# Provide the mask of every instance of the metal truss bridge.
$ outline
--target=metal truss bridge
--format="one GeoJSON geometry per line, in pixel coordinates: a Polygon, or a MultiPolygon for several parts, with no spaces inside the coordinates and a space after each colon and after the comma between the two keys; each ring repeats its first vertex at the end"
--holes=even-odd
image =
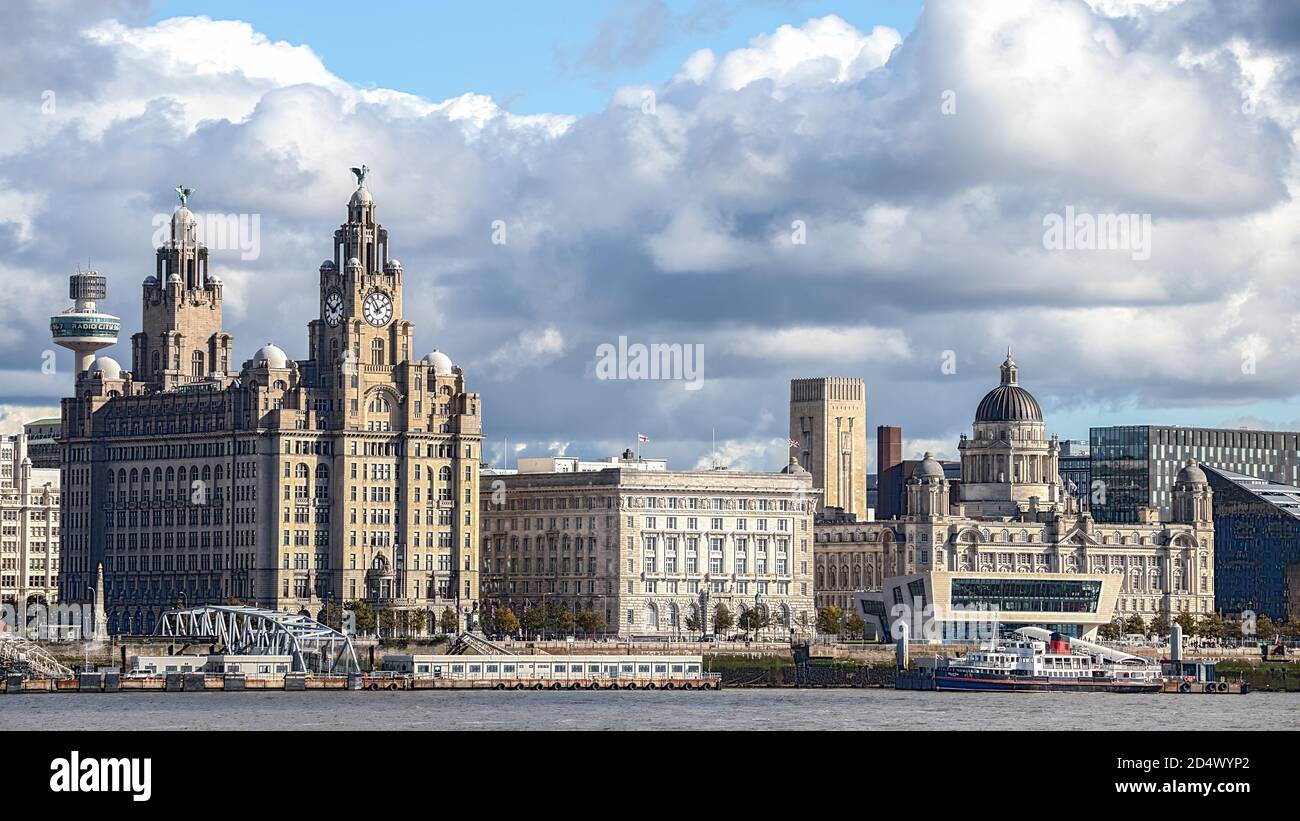
{"type": "Polygon", "coordinates": [[[342,675],[361,672],[350,637],[303,614],[294,614],[251,607],[210,605],[170,611],[163,613],[155,633],[160,636],[209,641],[216,638],[226,653],[233,655],[279,655],[292,657],[293,671],[327,675],[342,675]]]}
{"type": "Polygon", "coordinates": [[[0,632],[0,670],[15,673],[21,673],[28,677],[39,678],[67,679],[73,677],[73,671],[59,662],[40,646],[19,634],[10,632],[0,632]]]}

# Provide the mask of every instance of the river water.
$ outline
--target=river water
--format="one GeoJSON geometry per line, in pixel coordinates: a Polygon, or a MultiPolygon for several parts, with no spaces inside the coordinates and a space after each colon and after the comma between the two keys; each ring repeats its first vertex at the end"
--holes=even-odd
{"type": "Polygon", "coordinates": [[[823,730],[1007,729],[1116,730],[1257,730],[1300,729],[1300,702],[1295,694],[1271,693],[1224,695],[1001,693],[944,693],[864,689],[731,689],[718,692],[579,691],[243,692],[0,695],[0,730],[823,730]]]}

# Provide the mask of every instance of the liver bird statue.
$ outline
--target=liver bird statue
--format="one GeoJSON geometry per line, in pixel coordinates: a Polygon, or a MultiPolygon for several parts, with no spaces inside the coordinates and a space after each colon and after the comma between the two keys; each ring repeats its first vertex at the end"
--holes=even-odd
{"type": "Polygon", "coordinates": [[[180,204],[183,208],[187,206],[188,198],[198,189],[191,187],[186,187],[183,185],[178,185],[174,189],[178,195],[180,204]]]}
{"type": "Polygon", "coordinates": [[[359,167],[353,167],[349,170],[356,176],[358,187],[363,186],[366,178],[371,170],[364,164],[359,167]]]}

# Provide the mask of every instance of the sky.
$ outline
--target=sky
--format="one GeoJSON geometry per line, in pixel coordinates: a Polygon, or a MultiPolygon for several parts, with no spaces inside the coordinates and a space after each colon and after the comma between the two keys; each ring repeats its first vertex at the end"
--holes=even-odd
{"type": "Polygon", "coordinates": [[[733,2],[701,0],[539,4],[368,3],[366,17],[344,4],[18,0],[0,67],[0,387],[0,431],[53,412],[72,384],[70,352],[49,372],[48,316],[67,307],[66,275],[90,264],[110,279],[105,309],[123,318],[121,342],[104,353],[129,366],[140,282],[152,269],[156,223],[174,209],[176,184],[196,187],[192,210],[257,220],[257,247],[213,248],[212,268],[225,282],[225,324],[241,361],[268,340],[305,358],[307,322],[320,314],[317,272],[355,184],[347,168],[361,164],[407,278],[406,307],[420,349],[448,352],[482,398],[490,459],[558,453],[601,458],[650,437],[642,451],[684,468],[708,465],[713,448],[732,467],[775,470],[786,461],[789,379],[838,374],[866,379],[868,425],[902,425],[907,457],[929,450],[951,458],[1009,345],[1053,432],[1078,440],[1099,424],[1176,424],[1295,429],[1300,358],[1300,213],[1296,213],[1299,8],[1263,0],[936,0],[919,2],[733,2]],[[607,379],[601,355],[621,339],[703,352],[699,379],[607,379]]]}

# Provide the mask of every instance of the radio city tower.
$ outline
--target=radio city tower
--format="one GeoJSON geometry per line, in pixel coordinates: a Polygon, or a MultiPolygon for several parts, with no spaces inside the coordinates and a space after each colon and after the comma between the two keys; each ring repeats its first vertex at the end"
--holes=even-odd
{"type": "Polygon", "coordinates": [[[69,295],[75,302],[74,306],[51,318],[50,326],[53,340],[55,344],[72,350],[76,356],[76,375],[84,373],[92,364],[97,350],[116,344],[120,328],[120,318],[97,311],[96,301],[106,298],[106,278],[93,271],[79,272],[69,276],[69,295]]]}

